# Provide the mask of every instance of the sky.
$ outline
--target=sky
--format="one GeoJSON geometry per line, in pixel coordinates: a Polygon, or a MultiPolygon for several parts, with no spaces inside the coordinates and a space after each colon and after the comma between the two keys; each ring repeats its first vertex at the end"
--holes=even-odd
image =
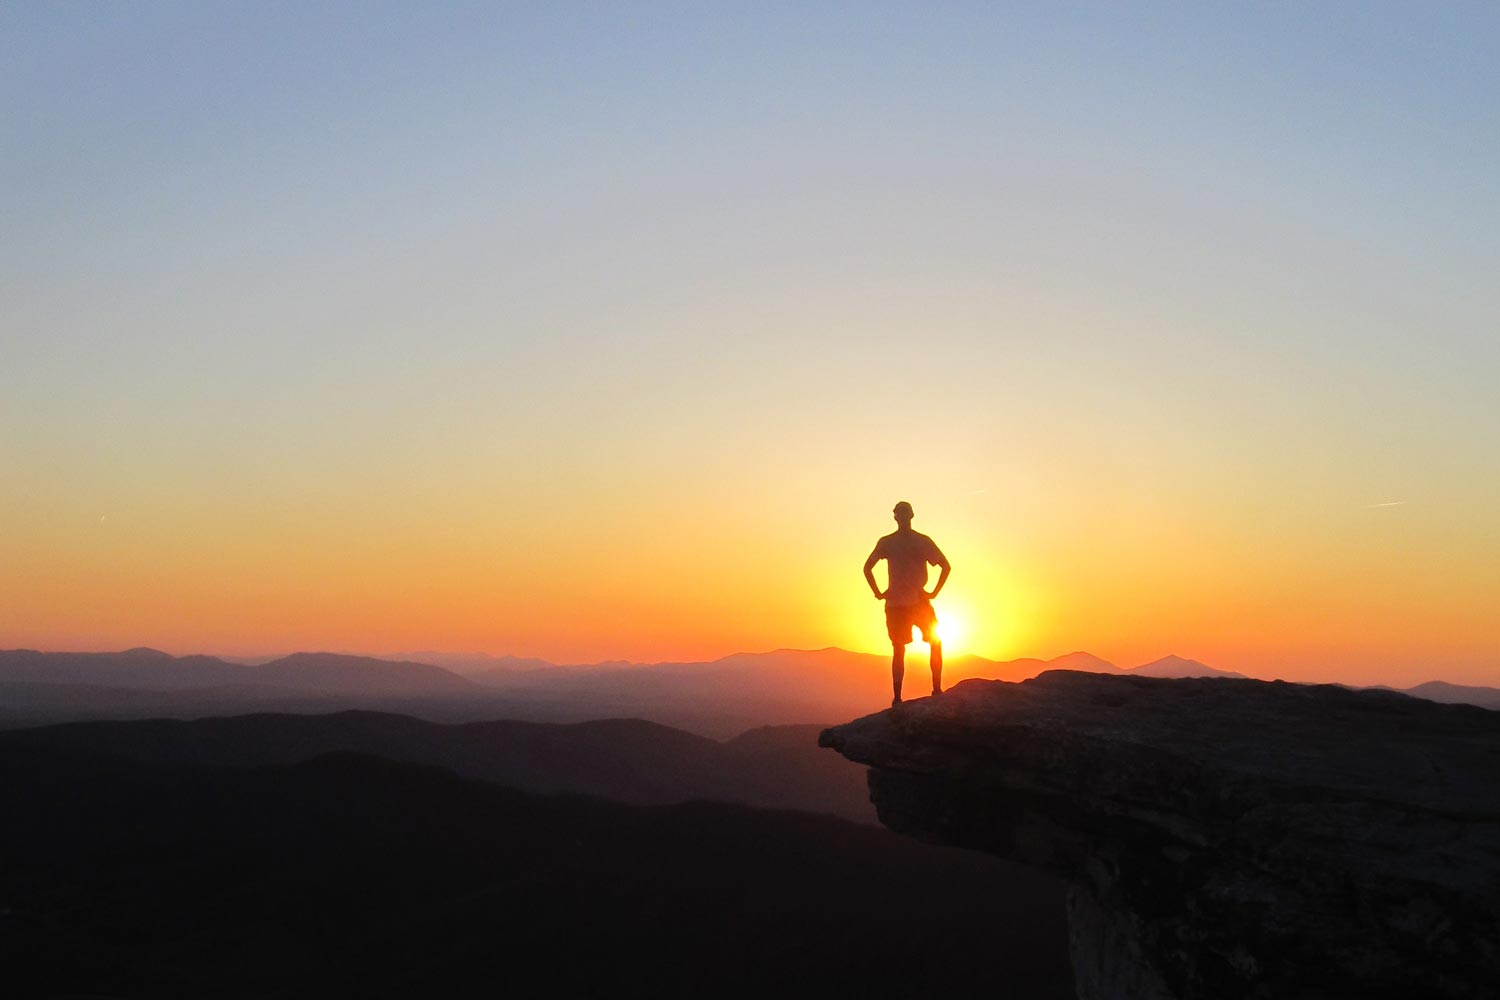
{"type": "Polygon", "coordinates": [[[1257,676],[1399,684],[1500,680],[1500,8],[1493,4],[294,4],[0,5],[0,629],[0,647],[218,652],[480,650],[563,661],[697,659],[770,648],[889,648],[859,567],[903,498],[955,566],[937,606],[951,649],[998,658],[1087,650],[1129,666],[1172,652],[1257,676]]]}

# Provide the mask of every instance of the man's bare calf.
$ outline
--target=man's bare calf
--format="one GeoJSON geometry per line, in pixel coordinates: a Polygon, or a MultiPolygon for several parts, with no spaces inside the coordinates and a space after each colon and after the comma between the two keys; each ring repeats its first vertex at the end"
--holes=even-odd
{"type": "MultiPolygon", "coordinates": [[[[905,645],[893,643],[892,671],[893,689],[893,706],[900,703],[902,699],[902,690],[905,671],[905,645]]],[[[934,637],[930,644],[930,655],[929,659],[932,677],[932,695],[942,694],[941,676],[942,672],[942,642],[934,637]]]]}

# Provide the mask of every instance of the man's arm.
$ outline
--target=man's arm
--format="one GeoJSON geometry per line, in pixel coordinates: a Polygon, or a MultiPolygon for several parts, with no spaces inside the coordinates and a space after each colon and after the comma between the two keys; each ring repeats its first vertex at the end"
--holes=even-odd
{"type": "Polygon", "coordinates": [[[873,569],[876,563],[882,558],[878,544],[866,560],[863,569],[864,575],[876,599],[883,599],[885,595],[879,588],[873,574],[873,569]]]}
{"type": "Polygon", "coordinates": [[[928,595],[929,599],[936,598],[948,579],[951,569],[949,562],[934,542],[928,561],[940,567],[940,574],[935,586],[928,595]]]}

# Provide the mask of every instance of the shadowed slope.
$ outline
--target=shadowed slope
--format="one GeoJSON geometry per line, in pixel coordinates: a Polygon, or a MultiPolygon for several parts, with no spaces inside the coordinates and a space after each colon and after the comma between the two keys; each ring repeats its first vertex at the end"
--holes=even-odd
{"type": "Polygon", "coordinates": [[[7,791],[8,820],[0,829],[7,983],[21,994],[82,992],[150,996],[441,996],[766,995],[787,988],[877,997],[913,995],[1066,997],[1069,991],[1056,886],[972,854],[927,848],[828,817],[707,804],[635,808],[586,799],[546,798],[466,781],[439,770],[350,755],[325,756],[302,764],[245,770],[162,768],[28,747],[0,746],[0,779],[7,791]]]}
{"type": "Polygon", "coordinates": [[[459,774],[533,791],[591,793],[624,802],[650,804],[705,799],[828,812],[859,822],[873,823],[863,768],[818,750],[816,726],[767,727],[723,743],[640,720],[606,720],[568,725],[506,721],[444,725],[396,715],[353,711],[321,716],[263,714],[191,721],[157,720],[76,723],[0,733],[0,745],[98,754],[149,763],[239,766],[297,762],[332,751],[368,753],[403,761],[444,766],[459,774]]]}

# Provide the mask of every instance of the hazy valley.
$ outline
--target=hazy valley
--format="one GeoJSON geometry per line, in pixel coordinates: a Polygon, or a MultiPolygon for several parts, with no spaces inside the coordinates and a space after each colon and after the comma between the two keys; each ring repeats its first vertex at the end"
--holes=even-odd
{"type": "MultiPolygon", "coordinates": [[[[638,664],[551,665],[543,661],[428,653],[429,663],[330,653],[299,653],[259,663],[236,662],[211,656],[174,657],[148,648],[114,653],[46,653],[28,650],[0,651],[0,728],[87,719],[194,718],[250,712],[329,712],[358,709],[406,714],[434,721],[461,722],[507,719],[575,723],[606,718],[640,718],[722,740],[763,725],[824,724],[869,713],[889,701],[888,657],[830,648],[733,655],[709,662],[638,664]]],[[[989,660],[975,656],[952,656],[944,671],[947,685],[969,678],[1021,680],[1052,668],[1158,677],[1237,677],[1241,675],[1173,655],[1127,670],[1083,651],[1050,659],[989,660]]],[[[1455,686],[1435,680],[1403,692],[1432,700],[1500,707],[1500,688],[1455,686]]],[[[912,665],[913,690],[923,691],[925,664],[917,653],[912,665]]]]}

